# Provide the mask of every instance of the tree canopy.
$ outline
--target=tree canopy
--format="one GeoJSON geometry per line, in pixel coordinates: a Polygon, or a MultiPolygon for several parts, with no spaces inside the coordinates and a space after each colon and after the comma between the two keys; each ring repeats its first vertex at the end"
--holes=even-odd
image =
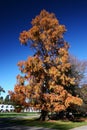
{"type": "MultiPolygon", "coordinates": [[[[41,114],[41,120],[44,120],[48,112],[58,112],[64,110],[70,106],[72,104],[74,104],[81,105],[82,101],[80,98],[74,96],[67,91],[71,85],[75,85],[75,78],[69,73],[71,68],[71,64],[69,61],[69,55],[68,51],[69,47],[69,44],[64,40],[63,35],[66,31],[65,25],[61,25],[55,15],[55,14],[47,12],[46,10],[42,10],[39,15],[36,16],[32,21],[32,26],[29,30],[21,32],[20,35],[19,39],[22,45],[30,45],[28,46],[34,50],[35,50],[35,54],[33,56],[29,56],[27,60],[25,61],[20,61],[18,64],[19,68],[23,75],[21,79],[20,76],[17,77],[18,81],[16,87],[15,85],[15,89],[17,88],[17,91],[19,90],[22,91],[22,87],[28,89],[26,96],[30,99],[29,102],[30,105],[37,109],[40,109],[42,113],[41,114]],[[20,86],[22,86],[21,88],[20,90],[20,86]]],[[[15,91],[12,93],[11,98],[13,98],[13,95],[18,92],[15,91]]],[[[22,98],[19,100],[24,101],[22,98]]]]}

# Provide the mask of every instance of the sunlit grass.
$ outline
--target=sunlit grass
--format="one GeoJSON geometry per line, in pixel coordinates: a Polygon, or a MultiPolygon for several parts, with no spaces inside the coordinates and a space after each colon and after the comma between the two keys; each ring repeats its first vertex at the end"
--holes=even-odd
{"type": "Polygon", "coordinates": [[[23,122],[23,125],[30,126],[44,127],[49,128],[63,130],[68,130],[72,128],[79,127],[80,126],[87,125],[87,122],[73,122],[67,121],[69,122],[59,121],[44,121],[46,122],[41,121],[29,120],[19,120],[19,123],[18,124],[23,122]]]}
{"type": "Polygon", "coordinates": [[[38,121],[35,119],[19,119],[15,118],[17,119],[8,120],[8,122],[14,125],[15,124],[16,125],[31,126],[42,127],[55,129],[62,130],[69,130],[73,128],[85,125],[87,125],[87,122],[86,121],[80,122],[76,122],[66,121],[68,122],[64,121],[38,121]]]}
{"type": "Polygon", "coordinates": [[[5,117],[12,117],[25,116],[29,116],[38,115],[40,113],[34,112],[26,112],[20,113],[12,112],[8,113],[9,112],[5,113],[0,113],[0,118],[5,117]]]}

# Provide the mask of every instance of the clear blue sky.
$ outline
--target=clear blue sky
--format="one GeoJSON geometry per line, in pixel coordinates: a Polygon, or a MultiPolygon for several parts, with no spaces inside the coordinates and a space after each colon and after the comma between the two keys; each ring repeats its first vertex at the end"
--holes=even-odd
{"type": "Polygon", "coordinates": [[[29,50],[29,48],[24,46],[21,46],[18,39],[21,31],[29,29],[31,26],[30,21],[31,23],[32,18],[39,14],[42,9],[46,9],[47,11],[55,13],[56,16],[60,22],[60,24],[64,24],[66,26],[67,30],[67,31],[64,36],[65,40],[70,43],[70,47],[71,46],[69,50],[70,52],[71,53],[80,59],[86,60],[87,58],[87,1],[85,0],[0,0],[0,85],[5,89],[6,93],[4,95],[2,92],[2,96],[6,96],[8,92],[8,90],[13,90],[14,86],[16,83],[16,77],[19,72],[17,65],[18,61],[25,60],[26,60],[28,56],[33,54],[32,50],[29,50]]]}

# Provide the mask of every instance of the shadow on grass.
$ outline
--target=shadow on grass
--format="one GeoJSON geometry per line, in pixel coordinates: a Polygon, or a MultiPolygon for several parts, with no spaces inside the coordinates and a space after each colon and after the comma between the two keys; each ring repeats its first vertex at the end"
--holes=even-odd
{"type": "Polygon", "coordinates": [[[42,122],[44,121],[38,121],[35,119],[25,119],[13,118],[9,117],[11,118],[0,118],[0,125],[1,123],[0,128],[6,127],[4,126],[9,126],[11,128],[13,126],[29,126],[30,127],[31,126],[42,127],[54,129],[63,130],[67,130],[77,127],[84,125],[87,125],[87,122],[77,122],[63,121],[48,121],[42,122]]]}

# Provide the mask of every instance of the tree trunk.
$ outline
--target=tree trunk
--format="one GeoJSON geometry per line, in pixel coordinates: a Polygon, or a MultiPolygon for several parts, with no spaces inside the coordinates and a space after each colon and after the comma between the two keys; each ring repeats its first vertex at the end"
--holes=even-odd
{"type": "Polygon", "coordinates": [[[42,109],[41,114],[39,120],[41,121],[45,121],[49,119],[48,116],[48,112],[43,110],[42,109]]]}

